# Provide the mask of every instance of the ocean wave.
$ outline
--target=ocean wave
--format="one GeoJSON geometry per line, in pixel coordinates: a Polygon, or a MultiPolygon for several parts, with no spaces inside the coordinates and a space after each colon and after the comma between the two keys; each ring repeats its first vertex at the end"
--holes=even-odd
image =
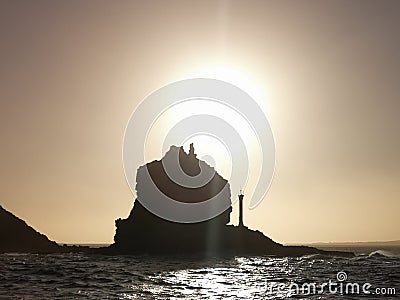
{"type": "Polygon", "coordinates": [[[370,253],[369,254],[368,256],[382,256],[392,258],[400,258],[400,254],[391,252],[387,250],[379,249],[381,250],[377,250],[370,253]]]}

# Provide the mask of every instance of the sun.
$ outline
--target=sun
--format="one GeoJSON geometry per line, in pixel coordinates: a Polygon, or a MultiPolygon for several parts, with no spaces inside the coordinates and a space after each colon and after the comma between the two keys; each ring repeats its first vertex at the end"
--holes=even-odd
{"type": "Polygon", "coordinates": [[[264,84],[258,82],[257,78],[249,72],[236,66],[232,66],[227,64],[210,64],[195,68],[192,70],[185,73],[184,78],[208,78],[221,80],[232,84],[240,88],[247,93],[257,102],[261,109],[265,110],[266,99],[268,99],[267,91],[264,84]]]}
{"type": "MultiPolygon", "coordinates": [[[[153,126],[149,132],[146,143],[146,161],[150,161],[162,157],[165,153],[161,149],[168,150],[170,145],[162,145],[162,143],[175,125],[190,117],[194,116],[205,115],[216,118],[230,125],[238,135],[245,145],[249,146],[248,150],[252,151],[252,145],[257,145],[257,140],[251,127],[241,115],[233,109],[229,109],[224,105],[217,102],[204,99],[198,99],[180,103],[171,107],[160,114],[153,126]]],[[[230,178],[232,166],[229,148],[222,139],[205,131],[188,136],[182,140],[179,139],[173,140],[175,145],[179,146],[183,146],[186,151],[188,151],[190,143],[194,143],[198,158],[203,159],[215,168],[225,178],[230,178]]]]}
{"type": "MultiPolygon", "coordinates": [[[[159,160],[171,146],[163,144],[173,127],[184,120],[193,116],[206,115],[221,119],[232,127],[237,133],[241,142],[245,145],[248,158],[250,175],[246,181],[237,186],[233,187],[235,192],[246,187],[253,188],[255,187],[260,170],[260,161],[262,161],[258,139],[250,123],[236,110],[216,101],[208,99],[195,98],[188,101],[183,101],[169,107],[160,114],[148,134],[145,147],[145,161],[159,160]]],[[[194,143],[196,153],[200,159],[205,161],[215,168],[218,173],[228,180],[234,176],[232,173],[232,149],[229,149],[222,139],[207,132],[201,132],[188,136],[182,140],[177,138],[172,144],[183,147],[188,152],[190,143],[194,143]]],[[[191,72],[186,79],[191,78],[207,78],[221,80],[237,86],[248,94],[258,103],[263,102],[256,99],[264,99],[262,88],[258,87],[255,81],[239,70],[222,66],[213,66],[204,68],[191,72]]]]}

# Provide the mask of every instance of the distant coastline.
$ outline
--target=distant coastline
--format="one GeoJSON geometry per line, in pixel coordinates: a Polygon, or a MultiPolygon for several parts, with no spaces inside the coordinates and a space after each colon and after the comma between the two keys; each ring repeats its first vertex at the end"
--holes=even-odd
{"type": "MultiPolygon", "coordinates": [[[[398,256],[400,255],[400,241],[376,241],[374,242],[341,242],[319,243],[305,243],[301,245],[303,245],[317,248],[322,250],[329,251],[349,251],[353,252],[358,255],[361,254],[370,254],[377,253],[386,255],[391,256],[391,255],[398,256]]],[[[295,244],[286,244],[289,246],[293,246],[295,244]]]]}
{"type": "MultiPolygon", "coordinates": [[[[393,241],[377,241],[357,242],[323,242],[309,243],[305,243],[305,245],[316,246],[321,246],[325,247],[332,246],[347,246],[352,247],[350,246],[357,247],[361,247],[366,246],[364,247],[375,246],[389,246],[400,247],[400,240],[397,240],[393,241]]],[[[287,244],[290,245],[295,245],[293,244],[287,244]]]]}

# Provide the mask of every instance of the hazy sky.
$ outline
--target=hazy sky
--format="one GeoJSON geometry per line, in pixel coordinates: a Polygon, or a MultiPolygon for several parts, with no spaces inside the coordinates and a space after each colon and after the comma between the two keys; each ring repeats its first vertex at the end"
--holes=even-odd
{"type": "Polygon", "coordinates": [[[95,1],[4,1],[0,2],[0,126],[1,136],[0,159],[0,204],[55,241],[72,243],[113,242],[115,219],[129,214],[134,200],[124,179],[121,153],[124,130],[132,111],[143,98],[157,88],[205,69],[233,69],[261,91],[262,105],[268,116],[276,141],[276,175],[267,198],[254,210],[245,212],[244,222],[251,228],[260,230],[278,242],[357,241],[390,240],[400,239],[400,157],[400,1],[95,1]]]}

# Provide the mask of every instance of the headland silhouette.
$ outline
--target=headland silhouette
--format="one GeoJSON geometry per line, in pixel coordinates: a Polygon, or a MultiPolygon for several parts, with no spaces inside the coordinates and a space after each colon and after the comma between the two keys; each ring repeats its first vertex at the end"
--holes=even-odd
{"type": "Polygon", "coordinates": [[[28,252],[37,253],[51,253],[60,251],[62,248],[56,243],[48,239],[45,235],[41,234],[28,225],[26,222],[17,217],[0,206],[0,253],[9,253],[11,252],[16,253],[20,252],[24,253],[28,252]]]}

